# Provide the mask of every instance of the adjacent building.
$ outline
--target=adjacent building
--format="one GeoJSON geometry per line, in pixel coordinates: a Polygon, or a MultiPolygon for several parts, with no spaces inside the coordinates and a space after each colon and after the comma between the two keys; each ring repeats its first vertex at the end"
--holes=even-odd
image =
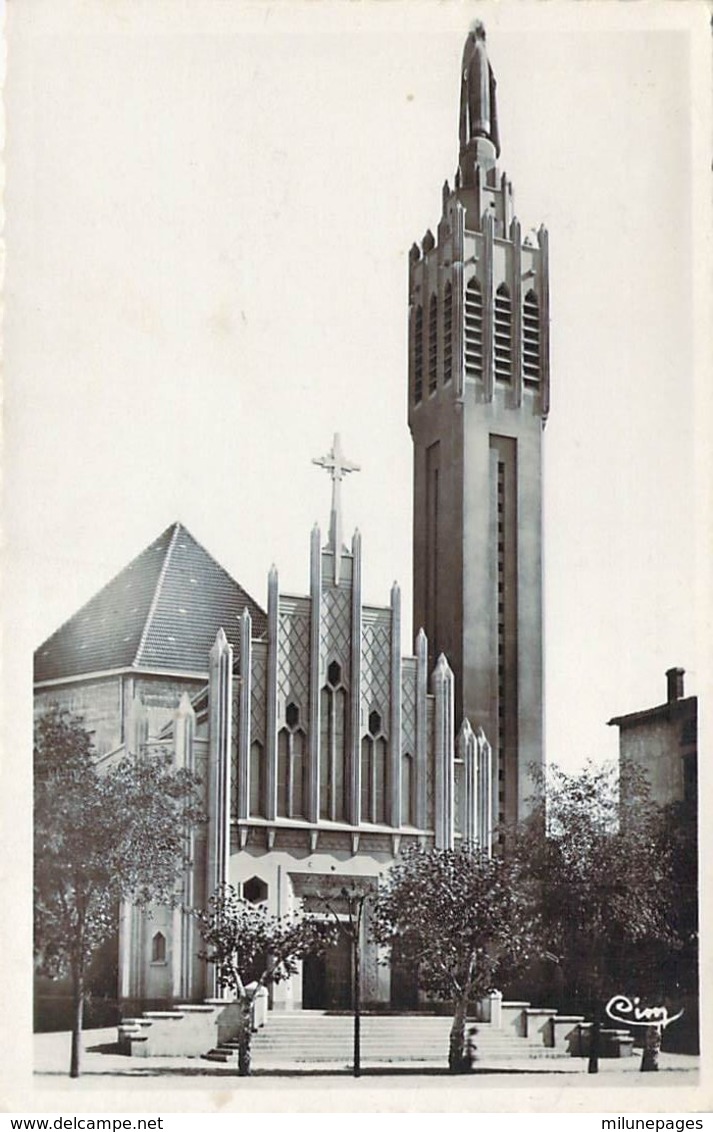
{"type": "Polygon", "coordinates": [[[694,810],[697,797],[697,697],[684,695],[684,669],[675,667],[666,671],[667,695],[665,702],[652,707],[612,718],[608,725],[618,727],[620,760],[636,765],[644,771],[651,787],[651,798],[661,806],[676,802],[691,803],[694,810]]]}

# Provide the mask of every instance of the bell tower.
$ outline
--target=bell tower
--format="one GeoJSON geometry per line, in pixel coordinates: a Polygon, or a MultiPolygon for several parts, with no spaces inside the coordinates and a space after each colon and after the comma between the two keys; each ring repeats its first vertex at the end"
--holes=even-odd
{"type": "Polygon", "coordinates": [[[500,821],[513,821],[527,809],[529,763],[543,763],[542,437],[549,406],[549,323],[548,240],[545,228],[524,237],[514,214],[512,184],[497,163],[500,154],[495,79],[487,55],[484,27],[477,22],[466,38],[461,71],[460,150],[454,188],[445,182],[436,239],[430,231],[411,249],[409,267],[409,365],[408,420],[414,447],[414,628],[424,627],[434,656],[445,652],[455,675],[456,717],[483,729],[494,751],[494,810],[500,821]]]}

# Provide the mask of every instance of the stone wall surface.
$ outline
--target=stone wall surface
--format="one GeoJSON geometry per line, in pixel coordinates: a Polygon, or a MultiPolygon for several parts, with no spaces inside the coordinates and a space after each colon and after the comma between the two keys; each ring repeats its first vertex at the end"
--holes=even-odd
{"type": "Polygon", "coordinates": [[[122,678],[117,676],[100,680],[75,682],[40,689],[35,693],[34,714],[36,719],[55,703],[72,714],[82,718],[87,729],[93,733],[95,747],[98,754],[104,754],[116,748],[122,741],[122,678]]]}
{"type": "Polygon", "coordinates": [[[681,720],[654,719],[634,727],[622,727],[620,734],[620,755],[623,760],[629,760],[646,771],[652,790],[652,799],[660,804],[683,799],[683,767],[680,744],[681,720]]]}

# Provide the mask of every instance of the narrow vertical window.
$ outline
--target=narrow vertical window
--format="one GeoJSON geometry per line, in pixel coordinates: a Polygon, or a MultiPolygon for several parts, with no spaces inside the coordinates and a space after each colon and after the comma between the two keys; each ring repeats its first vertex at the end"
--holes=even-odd
{"type": "Polygon", "coordinates": [[[321,693],[320,794],[320,818],[333,821],[344,821],[346,812],[345,740],[346,734],[346,690],[343,685],[341,666],[334,660],[329,666],[327,676],[328,681],[321,693]]]}
{"type": "Polygon", "coordinates": [[[370,821],[371,805],[371,739],[368,735],[362,739],[361,746],[361,821],[370,821]]]}
{"type": "Polygon", "coordinates": [[[423,392],[423,314],[422,307],[418,306],[415,311],[414,318],[414,337],[413,348],[414,370],[414,400],[416,404],[422,402],[423,392]]]}
{"type": "Polygon", "coordinates": [[[510,382],[512,377],[512,311],[509,290],[505,284],[501,284],[498,288],[495,297],[494,342],[495,375],[498,380],[510,382]]]}
{"type": "Polygon", "coordinates": [[[330,754],[332,743],[332,700],[330,690],[325,686],[321,691],[320,720],[320,746],[319,769],[320,818],[330,819],[330,754]]]}
{"type": "Polygon", "coordinates": [[[413,772],[413,757],[408,751],[402,755],[401,764],[401,825],[415,825],[414,817],[415,811],[413,804],[414,777],[413,772]]]}
{"type": "Polygon", "coordinates": [[[476,378],[481,378],[483,373],[483,323],[482,316],[483,312],[482,295],[480,284],[477,278],[473,277],[466,286],[464,309],[464,348],[465,372],[467,377],[476,378]]]}
{"type": "Polygon", "coordinates": [[[292,770],[291,785],[291,811],[290,816],[296,818],[305,818],[305,807],[304,800],[306,793],[305,775],[306,771],[305,750],[305,733],[301,730],[296,730],[293,737],[293,747],[291,765],[292,770]]]}
{"type": "Polygon", "coordinates": [[[538,386],[540,379],[540,333],[539,302],[535,290],[530,290],[525,297],[523,307],[523,372],[525,384],[532,387],[538,386]]]}
{"type": "Polygon", "coordinates": [[[277,787],[277,815],[283,817],[289,816],[288,793],[290,750],[290,743],[291,737],[286,729],[281,729],[278,735],[278,764],[277,787]]]}
{"type": "Polygon", "coordinates": [[[451,284],[449,280],[445,287],[443,299],[443,382],[448,383],[452,377],[452,338],[453,316],[453,296],[451,284]]]}
{"type": "Polygon", "coordinates": [[[373,819],[376,823],[385,824],[386,820],[386,780],[387,758],[387,745],[384,736],[379,736],[373,740],[373,760],[374,764],[373,777],[374,803],[373,811],[374,815],[373,819]]]}
{"type": "Polygon", "coordinates": [[[335,739],[333,757],[333,786],[332,799],[333,821],[344,821],[346,816],[345,797],[345,788],[346,784],[345,771],[346,706],[346,692],[342,686],[333,692],[334,716],[335,722],[334,733],[335,739]]]}
{"type": "Polygon", "coordinates": [[[278,816],[290,818],[304,818],[305,772],[304,754],[305,734],[298,725],[299,717],[298,709],[292,703],[287,709],[286,726],[280,730],[278,737],[278,789],[277,810],[278,816]]]}
{"type": "Polygon", "coordinates": [[[505,585],[506,573],[506,521],[505,510],[506,490],[505,463],[498,459],[497,472],[497,656],[498,702],[498,743],[499,753],[498,794],[499,822],[505,822],[505,812],[504,756],[506,731],[506,655],[505,585]]]}
{"type": "Polygon", "coordinates": [[[490,435],[491,453],[497,453],[497,467],[492,484],[493,502],[496,508],[493,581],[496,585],[494,614],[496,641],[497,716],[493,728],[493,749],[497,751],[498,804],[493,816],[498,824],[513,818],[516,804],[517,778],[516,754],[518,747],[518,686],[517,681],[518,661],[516,632],[518,616],[518,586],[517,470],[518,454],[516,438],[490,435]]]}
{"type": "Polygon", "coordinates": [[[438,307],[436,294],[431,297],[429,309],[429,352],[428,356],[429,378],[428,387],[429,395],[435,393],[437,388],[437,354],[438,332],[438,307]]]}
{"type": "Polygon", "coordinates": [[[263,747],[259,742],[255,741],[251,744],[250,753],[250,817],[265,817],[264,802],[263,759],[263,747]]]}
{"type": "Polygon", "coordinates": [[[363,738],[361,748],[361,796],[362,820],[369,823],[385,824],[387,819],[387,763],[388,747],[383,731],[381,715],[376,711],[371,711],[369,718],[369,733],[363,738]]]}
{"type": "Polygon", "coordinates": [[[438,581],[439,577],[439,481],[440,459],[440,442],[437,441],[426,449],[426,593],[425,628],[429,641],[435,641],[439,591],[438,581]]]}
{"type": "Polygon", "coordinates": [[[166,959],[166,939],[161,931],[155,933],[152,939],[151,952],[151,963],[163,963],[166,959]]]}

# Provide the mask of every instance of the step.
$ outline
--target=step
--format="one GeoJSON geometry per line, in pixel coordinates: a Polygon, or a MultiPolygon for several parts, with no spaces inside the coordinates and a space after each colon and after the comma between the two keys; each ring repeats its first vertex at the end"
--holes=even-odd
{"type": "MultiPolygon", "coordinates": [[[[269,1014],[265,1026],[253,1035],[250,1051],[255,1066],[289,1063],[328,1062],[352,1063],[354,1019],[352,1014],[296,1010],[269,1014]]],[[[367,1014],[361,1016],[361,1055],[365,1062],[441,1062],[447,1059],[449,1035],[453,1019],[445,1015],[421,1014],[390,1015],[367,1014]]],[[[478,1060],[508,1062],[526,1059],[561,1059],[570,1057],[567,1050],[544,1045],[544,1033],[521,1037],[512,1023],[518,1010],[525,1016],[542,1019],[556,1018],[555,1010],[535,1008],[524,1003],[508,1003],[510,1025],[504,1029],[492,1028],[492,1024],[471,1019],[465,1024],[476,1027],[475,1042],[478,1060]]],[[[207,1060],[233,1064],[237,1059],[238,1042],[228,1040],[203,1055],[207,1060]]]]}
{"type": "MultiPolygon", "coordinates": [[[[353,1050],[296,1056],[260,1056],[251,1050],[251,1060],[255,1066],[266,1066],[288,1062],[296,1064],[307,1064],[315,1062],[330,1062],[351,1063],[353,1059],[353,1050]]],[[[395,1051],[391,1054],[361,1050],[361,1058],[365,1061],[390,1063],[411,1062],[445,1062],[447,1058],[447,1045],[438,1049],[425,1052],[395,1051]]],[[[477,1060],[484,1062],[513,1062],[525,1060],[570,1060],[569,1055],[543,1048],[541,1051],[519,1050],[485,1051],[479,1054],[477,1060]]],[[[237,1053],[224,1054],[222,1052],[208,1054],[208,1059],[231,1063],[237,1060],[237,1053]]]]}

